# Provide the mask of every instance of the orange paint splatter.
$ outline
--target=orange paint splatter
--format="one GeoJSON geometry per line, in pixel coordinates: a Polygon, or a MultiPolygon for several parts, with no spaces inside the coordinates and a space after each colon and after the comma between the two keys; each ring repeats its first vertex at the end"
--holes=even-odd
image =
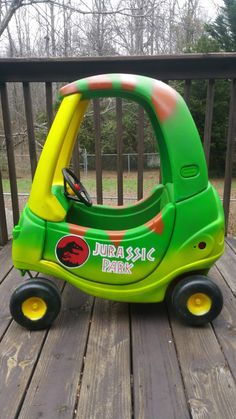
{"type": "Polygon", "coordinates": [[[121,85],[122,89],[130,91],[133,91],[137,85],[137,77],[134,75],[130,75],[122,74],[120,75],[121,81],[121,85]]]}
{"type": "Polygon", "coordinates": [[[99,75],[97,76],[92,76],[87,79],[88,81],[88,83],[89,89],[93,90],[100,89],[111,89],[112,87],[112,81],[110,77],[106,75],[99,75]]]}
{"type": "Polygon", "coordinates": [[[83,237],[86,233],[88,229],[88,227],[83,227],[81,226],[79,227],[73,224],[69,224],[69,232],[72,234],[79,235],[77,236],[83,237]]]}
{"type": "Polygon", "coordinates": [[[151,220],[145,224],[149,229],[150,230],[155,232],[156,233],[161,235],[162,234],[164,229],[164,225],[162,217],[162,213],[159,213],[158,215],[151,220]]]}
{"type": "Polygon", "coordinates": [[[111,231],[109,230],[105,232],[108,234],[110,240],[115,246],[119,246],[124,237],[126,230],[115,231],[111,231]]]}
{"type": "Polygon", "coordinates": [[[159,119],[161,122],[164,121],[170,117],[174,112],[176,107],[177,99],[177,94],[172,88],[165,84],[159,81],[155,81],[152,96],[152,102],[154,106],[159,119]]]}
{"type": "Polygon", "coordinates": [[[66,96],[70,94],[76,93],[78,90],[78,89],[75,82],[71,82],[73,83],[68,84],[65,86],[64,86],[60,89],[60,93],[62,96],[66,96]]]}

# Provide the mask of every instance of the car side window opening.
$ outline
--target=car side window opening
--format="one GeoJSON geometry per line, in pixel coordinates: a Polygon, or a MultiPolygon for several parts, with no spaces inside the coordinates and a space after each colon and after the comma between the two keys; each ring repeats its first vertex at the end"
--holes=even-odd
{"type": "Polygon", "coordinates": [[[143,108],[133,101],[123,99],[119,101],[115,98],[104,98],[99,100],[99,105],[91,101],[82,123],[77,141],[75,144],[69,168],[75,173],[88,189],[95,204],[97,200],[97,181],[102,185],[103,195],[102,200],[105,205],[120,205],[117,201],[118,189],[118,183],[122,184],[123,198],[122,205],[132,204],[150,195],[152,190],[160,181],[160,156],[157,143],[149,117],[143,108]],[[101,172],[101,178],[98,178],[97,170],[101,172]]]}

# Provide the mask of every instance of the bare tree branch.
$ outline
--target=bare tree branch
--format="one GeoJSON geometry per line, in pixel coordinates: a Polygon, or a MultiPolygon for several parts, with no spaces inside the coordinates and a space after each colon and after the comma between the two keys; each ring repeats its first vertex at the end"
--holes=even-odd
{"type": "MultiPolygon", "coordinates": [[[[106,15],[121,15],[129,17],[132,17],[134,14],[134,12],[140,12],[139,8],[130,9],[132,8],[123,7],[123,8],[118,5],[117,9],[113,10],[91,10],[82,0],[82,3],[86,6],[88,10],[83,10],[79,8],[75,7],[70,4],[60,3],[59,1],[53,0],[12,0],[0,24],[0,37],[4,32],[16,10],[24,6],[32,6],[38,4],[49,4],[53,5],[84,15],[99,15],[97,16],[106,15]]],[[[138,17],[143,18],[147,16],[148,12],[144,13],[134,15],[138,17]]]]}
{"type": "MultiPolygon", "coordinates": [[[[72,11],[85,15],[97,15],[101,14],[106,15],[114,15],[118,14],[126,16],[133,16],[133,12],[132,14],[131,11],[139,11],[139,8],[134,9],[132,10],[129,8],[125,7],[118,9],[114,10],[98,11],[89,9],[88,11],[80,9],[71,5],[67,4],[63,4],[55,0],[26,0],[24,3],[23,0],[21,6],[29,6],[38,3],[38,4],[43,3],[51,4],[52,3],[57,6],[60,7],[65,8],[72,11]]],[[[142,13],[144,14],[136,15],[138,17],[145,17],[147,13],[142,13]]]]}
{"type": "Polygon", "coordinates": [[[20,7],[21,7],[22,3],[23,0],[12,0],[12,1],[9,7],[6,12],[6,13],[1,22],[0,27],[0,37],[8,25],[10,21],[16,10],[20,7]]]}

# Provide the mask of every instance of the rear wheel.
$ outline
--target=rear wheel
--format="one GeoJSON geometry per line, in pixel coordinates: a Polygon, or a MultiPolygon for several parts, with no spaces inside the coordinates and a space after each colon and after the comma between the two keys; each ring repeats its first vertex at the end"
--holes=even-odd
{"type": "Polygon", "coordinates": [[[30,330],[39,330],[48,328],[56,318],[61,308],[61,299],[59,291],[56,285],[52,282],[43,278],[38,278],[36,279],[31,279],[17,287],[17,288],[13,293],[10,302],[10,311],[13,318],[20,325],[30,330]]]}
{"type": "Polygon", "coordinates": [[[198,326],[203,325],[213,320],[218,316],[222,309],[223,303],[223,296],[218,286],[206,276],[202,275],[194,275],[185,278],[179,281],[172,291],[171,301],[176,314],[180,318],[192,326],[198,326]]]}

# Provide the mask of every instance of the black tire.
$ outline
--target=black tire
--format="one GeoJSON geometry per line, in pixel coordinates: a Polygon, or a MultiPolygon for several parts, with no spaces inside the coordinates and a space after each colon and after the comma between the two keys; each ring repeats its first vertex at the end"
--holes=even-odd
{"type": "Polygon", "coordinates": [[[30,279],[18,286],[11,296],[10,305],[10,311],[13,318],[18,324],[30,330],[40,330],[49,328],[59,313],[61,306],[61,297],[57,286],[52,282],[43,278],[38,278],[36,279],[30,279]]]}
{"type": "Polygon", "coordinates": [[[192,275],[179,281],[173,290],[171,299],[174,310],[178,317],[190,325],[195,326],[200,326],[212,321],[218,316],[222,309],[223,305],[223,297],[221,291],[217,285],[207,277],[202,275],[192,275]]]}

